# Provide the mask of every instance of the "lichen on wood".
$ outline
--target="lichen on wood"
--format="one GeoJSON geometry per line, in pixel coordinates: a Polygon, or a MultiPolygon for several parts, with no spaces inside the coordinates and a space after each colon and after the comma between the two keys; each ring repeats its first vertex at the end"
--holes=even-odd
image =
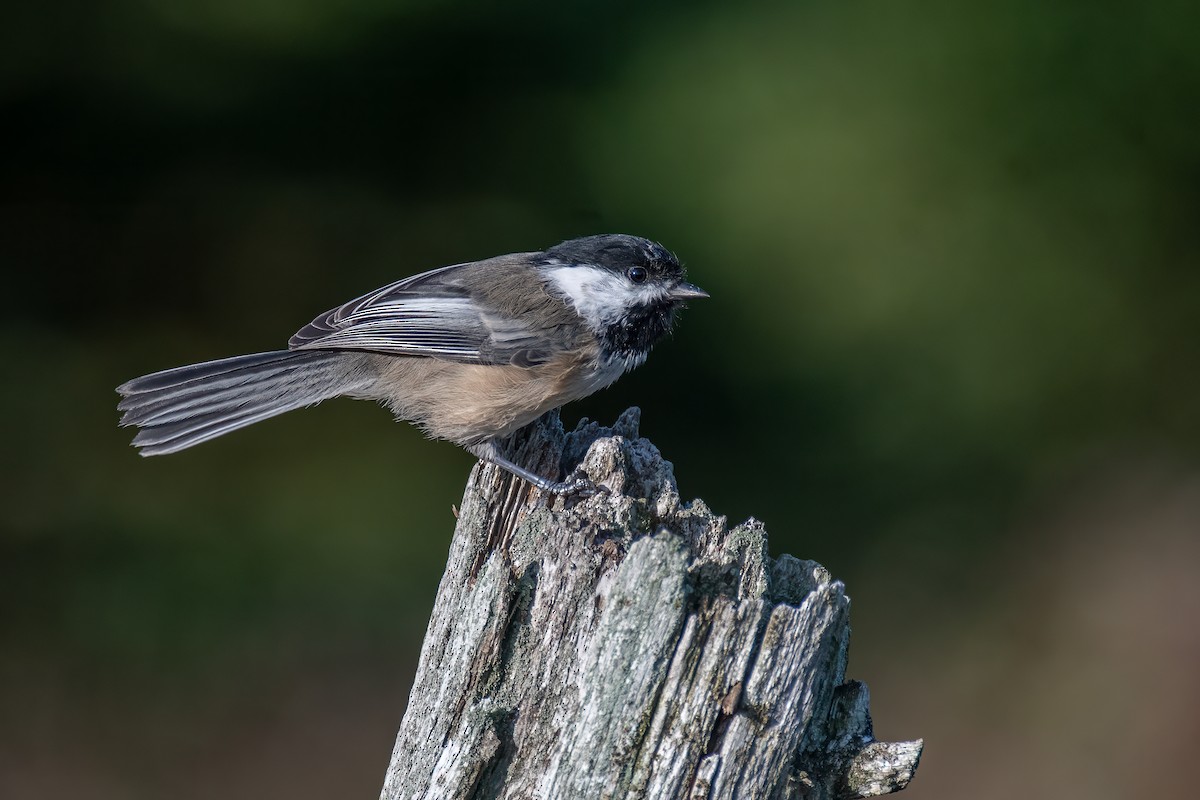
{"type": "Polygon", "coordinates": [[[548,497],[490,464],[478,464],[469,479],[413,686],[383,787],[382,800],[429,798],[855,798],[894,792],[908,784],[919,760],[921,741],[890,744],[873,741],[865,684],[844,681],[849,632],[845,587],[814,561],[769,556],[765,528],[753,519],[731,529],[699,500],[681,503],[670,463],[638,433],[639,411],[630,408],[611,428],[585,422],[568,435],[552,412],[507,443],[513,459],[548,475],[579,465],[605,492],[583,499],[548,497]]]}

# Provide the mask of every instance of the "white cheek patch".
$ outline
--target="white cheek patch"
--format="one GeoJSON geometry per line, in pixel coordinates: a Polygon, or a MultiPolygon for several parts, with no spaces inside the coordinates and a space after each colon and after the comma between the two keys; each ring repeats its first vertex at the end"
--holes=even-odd
{"type": "Polygon", "coordinates": [[[660,301],[665,297],[665,291],[661,287],[648,284],[638,285],[631,282],[624,276],[599,267],[581,265],[552,267],[547,273],[550,281],[571,303],[590,328],[598,331],[620,321],[632,306],[660,301]]]}

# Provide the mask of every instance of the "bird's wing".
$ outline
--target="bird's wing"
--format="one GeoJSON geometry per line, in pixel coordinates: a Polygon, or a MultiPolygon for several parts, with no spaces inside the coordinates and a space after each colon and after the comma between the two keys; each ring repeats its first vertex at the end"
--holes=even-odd
{"type": "Polygon", "coordinates": [[[463,268],[471,265],[461,264],[441,268],[397,281],[322,314],[291,337],[288,348],[293,350],[336,349],[367,351],[397,355],[422,356],[464,363],[534,366],[548,360],[556,349],[540,330],[525,321],[484,308],[461,280],[463,268]]]}

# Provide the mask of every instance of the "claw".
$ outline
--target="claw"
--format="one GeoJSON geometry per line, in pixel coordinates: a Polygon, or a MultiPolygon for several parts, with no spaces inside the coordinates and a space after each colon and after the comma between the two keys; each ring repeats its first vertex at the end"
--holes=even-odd
{"type": "Polygon", "coordinates": [[[577,469],[564,480],[548,487],[548,491],[554,494],[584,498],[609,493],[609,489],[605,486],[594,483],[581,469],[577,469]]]}
{"type": "Polygon", "coordinates": [[[491,443],[474,448],[467,449],[482,460],[493,463],[510,473],[528,482],[548,495],[583,498],[591,497],[603,493],[610,493],[606,487],[595,484],[582,469],[578,468],[562,481],[552,481],[520,466],[499,454],[491,443]]]}

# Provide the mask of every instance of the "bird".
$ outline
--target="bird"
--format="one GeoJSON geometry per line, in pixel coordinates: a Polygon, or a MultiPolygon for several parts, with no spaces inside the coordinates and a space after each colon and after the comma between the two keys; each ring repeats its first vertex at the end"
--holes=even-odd
{"type": "Polygon", "coordinates": [[[688,281],[678,258],[659,243],[628,234],[601,234],[567,240],[541,251],[516,253],[438,268],[396,281],[321,314],[291,337],[287,349],[242,355],[155,372],[119,385],[120,426],[139,428],[131,443],[145,456],[174,453],[263,420],[339,396],[377,401],[434,439],[447,440],[551,494],[588,493],[596,489],[578,469],[564,480],[540,475],[506,458],[497,443],[549,411],[602,389],[645,361],[652,347],[670,331],[680,309],[690,300],[709,297],[708,293],[688,281]]]}

